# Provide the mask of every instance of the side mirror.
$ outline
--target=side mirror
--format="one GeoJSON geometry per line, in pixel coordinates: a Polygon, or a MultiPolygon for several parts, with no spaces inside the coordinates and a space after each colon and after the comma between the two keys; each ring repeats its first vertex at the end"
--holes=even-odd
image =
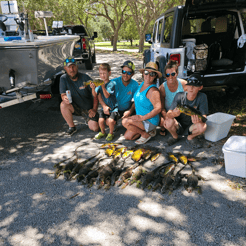
{"type": "Polygon", "coordinates": [[[93,39],[98,37],[98,36],[97,32],[94,32],[93,39]]]}
{"type": "Polygon", "coordinates": [[[151,44],[152,43],[151,34],[145,34],[145,41],[151,44]]]}

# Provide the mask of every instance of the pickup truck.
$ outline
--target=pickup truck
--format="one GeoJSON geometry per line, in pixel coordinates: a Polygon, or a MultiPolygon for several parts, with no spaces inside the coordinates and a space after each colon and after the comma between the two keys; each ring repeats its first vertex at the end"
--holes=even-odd
{"type": "Polygon", "coordinates": [[[85,66],[87,70],[91,70],[93,69],[93,65],[96,61],[96,53],[95,49],[94,38],[97,38],[97,32],[93,32],[95,33],[91,37],[88,31],[84,25],[64,25],[63,28],[63,32],[64,32],[69,35],[78,35],[80,36],[80,40],[76,43],[73,51],[73,55],[77,61],[85,63],[85,66]]]}
{"type": "MultiPolygon", "coordinates": [[[[157,63],[160,71],[164,74],[164,68],[169,59],[177,60],[180,65],[178,70],[180,78],[185,78],[194,73],[199,73],[203,79],[204,88],[228,87],[228,88],[246,85],[246,36],[245,32],[246,20],[246,0],[187,0],[185,5],[173,7],[169,9],[156,19],[152,34],[146,34],[145,40],[151,43],[150,49],[144,51],[143,67],[149,61],[153,61],[157,63]]],[[[160,79],[159,84],[164,81],[165,77],[160,79]]]]}

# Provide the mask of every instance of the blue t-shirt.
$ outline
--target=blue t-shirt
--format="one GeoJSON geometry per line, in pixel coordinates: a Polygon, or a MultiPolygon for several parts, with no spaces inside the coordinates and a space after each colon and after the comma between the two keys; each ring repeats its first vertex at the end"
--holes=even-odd
{"type": "Polygon", "coordinates": [[[89,110],[93,108],[93,97],[92,92],[90,86],[84,86],[84,82],[86,82],[90,80],[92,80],[92,78],[87,75],[88,74],[78,73],[78,80],[76,81],[71,80],[69,76],[65,74],[60,77],[60,94],[66,93],[66,90],[70,90],[72,98],[72,101],[76,103],[80,108],[85,110],[89,110]]]}
{"type": "Polygon", "coordinates": [[[110,80],[109,82],[105,84],[105,87],[107,91],[110,95],[109,98],[107,98],[105,97],[101,86],[96,87],[95,90],[98,95],[100,93],[105,104],[111,108],[110,113],[113,112],[118,112],[118,106],[115,93],[115,84],[114,82],[110,80]]]}
{"type": "MultiPolygon", "coordinates": [[[[146,96],[147,93],[150,88],[153,87],[157,88],[157,86],[155,84],[151,85],[143,91],[141,93],[140,90],[145,82],[142,82],[137,91],[134,95],[134,99],[136,112],[136,115],[140,115],[142,116],[147,114],[153,110],[154,109],[153,105],[149,99],[146,96]]],[[[160,117],[158,113],[157,115],[152,118],[148,119],[146,119],[154,125],[158,126],[159,125],[160,117]]]]}
{"type": "Polygon", "coordinates": [[[116,96],[118,104],[119,111],[125,111],[131,108],[132,102],[133,97],[139,86],[138,82],[132,79],[131,79],[129,84],[126,87],[123,83],[122,80],[122,76],[111,80],[114,81],[116,83],[116,87],[115,88],[116,92],[116,96]]]}

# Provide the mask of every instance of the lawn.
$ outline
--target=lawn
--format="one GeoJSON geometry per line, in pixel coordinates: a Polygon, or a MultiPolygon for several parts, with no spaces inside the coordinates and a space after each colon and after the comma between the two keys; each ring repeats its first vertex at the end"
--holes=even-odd
{"type": "MultiPolygon", "coordinates": [[[[117,44],[117,48],[120,49],[138,49],[139,41],[140,40],[134,40],[132,45],[131,47],[131,43],[128,41],[118,41],[117,44]]],[[[95,42],[95,46],[98,47],[113,48],[113,46],[112,46],[110,41],[106,41],[108,42],[95,42]]],[[[146,48],[150,47],[150,44],[146,42],[144,44],[145,49],[146,48]]]]}

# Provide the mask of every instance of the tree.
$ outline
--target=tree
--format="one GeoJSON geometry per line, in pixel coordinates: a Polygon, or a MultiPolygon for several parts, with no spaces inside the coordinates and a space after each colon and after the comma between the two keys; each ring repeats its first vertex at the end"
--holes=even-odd
{"type": "Polygon", "coordinates": [[[130,6],[130,10],[133,18],[136,24],[139,36],[139,52],[143,52],[145,37],[145,33],[149,26],[152,20],[155,19],[162,13],[166,10],[178,4],[180,4],[180,1],[176,0],[161,0],[163,1],[155,0],[126,0],[129,6],[130,6]]]}
{"type": "Polygon", "coordinates": [[[89,8],[86,12],[91,15],[96,16],[101,16],[105,18],[109,21],[113,31],[113,51],[117,51],[117,43],[119,31],[122,25],[129,17],[127,13],[128,9],[128,6],[125,0],[91,0],[89,3],[89,8]]]}

